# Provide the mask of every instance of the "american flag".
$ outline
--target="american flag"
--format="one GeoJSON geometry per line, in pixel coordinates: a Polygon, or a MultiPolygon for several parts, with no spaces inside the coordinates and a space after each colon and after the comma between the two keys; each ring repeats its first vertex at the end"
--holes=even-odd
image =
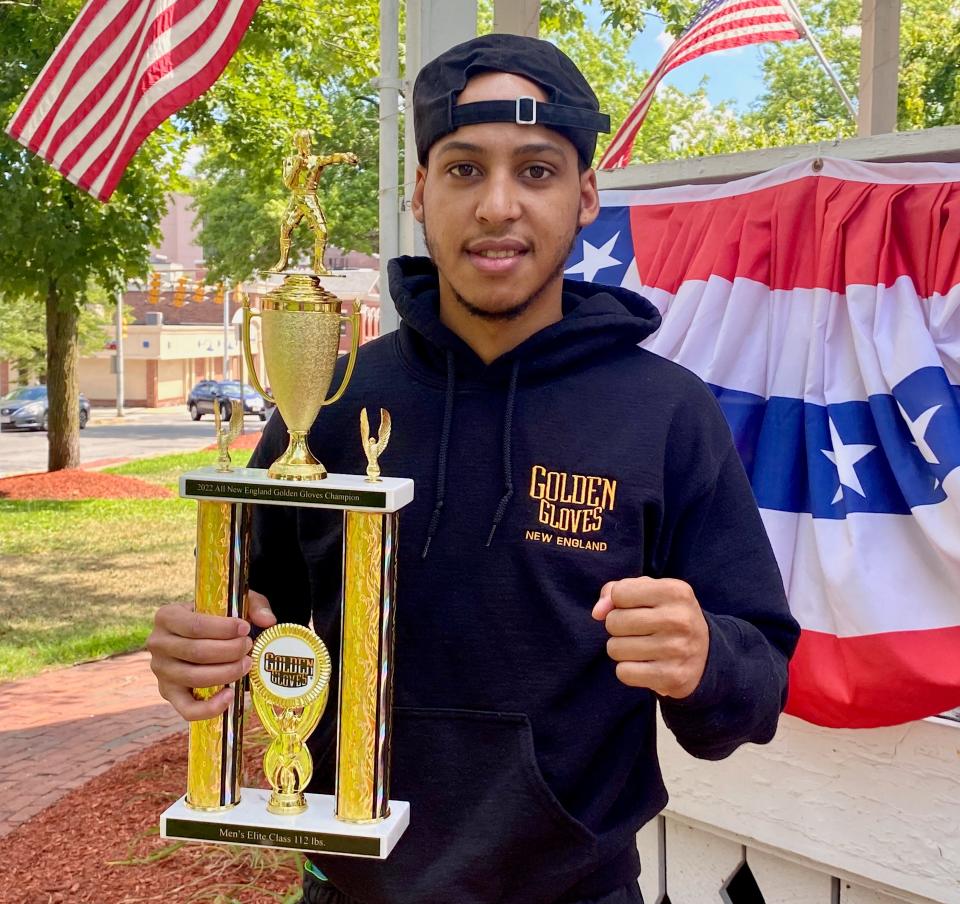
{"type": "Polygon", "coordinates": [[[220,76],[246,30],[261,0],[89,0],[35,81],[6,129],[10,135],[59,171],[64,177],[103,202],[109,199],[134,153],[159,124],[202,94],[220,76]]]}
{"type": "Polygon", "coordinates": [[[711,52],[764,42],[800,39],[802,25],[789,3],[778,0],[707,0],[691,24],[669,48],[651,75],[640,96],[607,148],[598,165],[602,171],[628,166],[635,139],[653,99],[658,85],[665,75],[682,64],[711,52]]]}

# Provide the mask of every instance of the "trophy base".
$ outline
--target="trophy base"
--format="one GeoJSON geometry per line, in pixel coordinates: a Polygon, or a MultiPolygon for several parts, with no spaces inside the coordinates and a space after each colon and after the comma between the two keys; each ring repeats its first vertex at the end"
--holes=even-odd
{"type": "Polygon", "coordinates": [[[328,473],[321,463],[312,464],[306,463],[285,463],[275,462],[268,470],[269,478],[277,480],[300,481],[310,481],[326,479],[328,473]]]}
{"type": "Polygon", "coordinates": [[[273,479],[300,481],[305,480],[321,480],[327,478],[327,471],[323,464],[317,460],[308,447],[306,439],[307,435],[306,431],[299,431],[291,430],[289,444],[285,452],[268,468],[268,476],[273,479]]]}
{"type": "Polygon", "coordinates": [[[160,833],[162,838],[178,840],[235,845],[290,849],[306,852],[386,859],[409,824],[409,803],[402,801],[390,801],[390,815],[380,822],[362,824],[345,822],[334,817],[335,797],[331,795],[305,794],[308,806],[304,813],[294,816],[278,816],[267,812],[270,789],[242,788],[241,798],[238,804],[227,812],[210,812],[191,809],[182,797],[162,814],[160,833]]]}

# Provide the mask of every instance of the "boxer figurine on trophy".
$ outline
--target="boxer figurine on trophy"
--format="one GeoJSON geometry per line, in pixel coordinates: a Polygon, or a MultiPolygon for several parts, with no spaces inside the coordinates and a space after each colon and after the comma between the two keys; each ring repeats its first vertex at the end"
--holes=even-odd
{"type": "Polygon", "coordinates": [[[291,191],[291,197],[281,223],[280,236],[280,259],[270,272],[280,273],[287,269],[293,231],[305,217],[314,235],[313,271],[318,275],[327,276],[331,273],[324,265],[323,260],[328,235],[325,217],[317,197],[317,188],[320,177],[326,167],[330,165],[342,164],[359,165],[358,157],[352,153],[338,153],[322,156],[312,154],[312,137],[309,129],[297,129],[293,136],[294,155],[283,159],[283,182],[291,191]]]}

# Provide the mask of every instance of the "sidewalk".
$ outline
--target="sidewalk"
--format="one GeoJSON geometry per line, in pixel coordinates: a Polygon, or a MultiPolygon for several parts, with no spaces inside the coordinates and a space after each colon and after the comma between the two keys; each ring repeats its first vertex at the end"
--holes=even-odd
{"type": "Polygon", "coordinates": [[[122,759],[165,736],[185,728],[185,723],[169,704],[160,697],[149,664],[149,654],[145,651],[46,672],[34,677],[0,685],[0,838],[56,801],[70,789],[78,787],[122,759]]]}
{"type": "Polygon", "coordinates": [[[89,426],[97,426],[126,423],[148,419],[155,413],[169,413],[170,407],[157,408],[135,407],[124,407],[124,416],[118,416],[116,406],[92,407],[90,415],[89,426]]]}

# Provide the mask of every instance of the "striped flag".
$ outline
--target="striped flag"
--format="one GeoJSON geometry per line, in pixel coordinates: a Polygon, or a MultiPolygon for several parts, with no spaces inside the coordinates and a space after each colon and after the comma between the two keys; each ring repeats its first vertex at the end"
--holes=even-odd
{"type": "Polygon", "coordinates": [[[778,0],[707,0],[692,23],[669,48],[650,77],[639,98],[609,144],[598,165],[599,170],[610,170],[628,165],[635,139],[654,97],[657,87],[666,74],[684,63],[712,52],[765,42],[800,39],[802,25],[793,15],[789,2],[778,0]]]}
{"type": "Polygon", "coordinates": [[[642,345],[696,372],[712,389],[732,429],[783,576],[792,611],[803,631],[791,668],[787,711],[820,725],[861,728],[904,722],[960,707],[960,164],[875,165],[827,159],[818,175],[804,162],[729,184],[601,193],[601,216],[579,235],[567,276],[626,286],[647,296],[663,313],[663,325],[642,345]]]}
{"type": "Polygon", "coordinates": [[[202,94],[220,76],[246,30],[260,0],[89,0],[35,81],[6,129],[11,136],[57,169],[63,176],[101,201],[109,200],[133,154],[159,124],[202,94]]]}

